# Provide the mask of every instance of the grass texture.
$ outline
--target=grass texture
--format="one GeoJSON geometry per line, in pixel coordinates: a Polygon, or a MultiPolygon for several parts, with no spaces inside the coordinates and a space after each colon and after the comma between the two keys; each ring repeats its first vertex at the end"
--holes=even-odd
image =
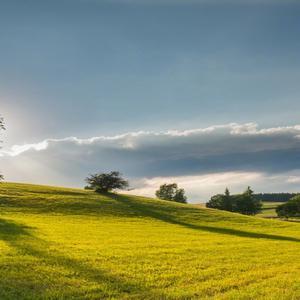
{"type": "Polygon", "coordinates": [[[42,186],[7,183],[1,183],[0,191],[0,299],[258,299],[300,299],[300,223],[251,217],[210,209],[133,196],[112,194],[108,195],[98,195],[90,191],[42,186]]]}

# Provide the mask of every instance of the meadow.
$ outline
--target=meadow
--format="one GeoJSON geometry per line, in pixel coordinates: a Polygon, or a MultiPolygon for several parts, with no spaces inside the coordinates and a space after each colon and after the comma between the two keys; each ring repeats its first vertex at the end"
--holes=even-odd
{"type": "Polygon", "coordinates": [[[257,215],[267,218],[276,218],[278,217],[276,211],[277,206],[281,205],[282,204],[286,202],[263,202],[263,204],[262,211],[257,215]]]}
{"type": "Polygon", "coordinates": [[[99,195],[91,191],[53,187],[8,183],[0,183],[0,299],[300,299],[300,223],[246,216],[227,212],[153,199],[119,194],[99,195]]]}

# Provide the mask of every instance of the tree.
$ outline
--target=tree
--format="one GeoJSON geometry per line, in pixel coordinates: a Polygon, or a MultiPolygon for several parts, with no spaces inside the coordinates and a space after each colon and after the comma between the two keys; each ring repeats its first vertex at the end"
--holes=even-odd
{"type": "Polygon", "coordinates": [[[206,207],[211,208],[222,210],[226,210],[224,208],[224,195],[220,194],[218,194],[213,196],[212,196],[210,200],[206,203],[206,207]]]}
{"type": "Polygon", "coordinates": [[[261,211],[262,207],[262,203],[259,199],[255,198],[253,190],[249,187],[248,187],[246,191],[242,194],[237,196],[235,200],[233,205],[235,206],[233,210],[233,211],[248,215],[254,215],[261,211]]]}
{"type": "Polygon", "coordinates": [[[207,204],[206,202],[206,207],[210,208],[214,208],[222,210],[232,211],[232,196],[231,196],[228,188],[226,188],[224,194],[219,194],[212,196],[209,202],[207,204]]]}
{"type": "Polygon", "coordinates": [[[187,198],[186,198],[184,189],[180,188],[177,187],[179,186],[175,183],[171,183],[173,184],[164,184],[160,186],[159,190],[157,190],[155,194],[156,194],[157,198],[164,200],[172,201],[177,202],[183,203],[187,203],[187,198]]]}
{"type": "Polygon", "coordinates": [[[284,217],[288,219],[290,217],[299,217],[300,215],[300,196],[297,196],[291,199],[287,202],[283,204],[278,206],[276,209],[277,215],[282,218],[283,217],[284,217]]]}
{"type": "Polygon", "coordinates": [[[179,190],[178,188],[173,198],[173,201],[181,203],[187,203],[187,196],[186,198],[184,189],[180,188],[179,190]]]}
{"type": "Polygon", "coordinates": [[[113,172],[107,173],[93,174],[86,178],[86,182],[88,183],[88,187],[84,187],[90,189],[91,189],[98,193],[106,193],[116,189],[126,189],[129,185],[128,181],[122,178],[122,174],[121,173],[116,171],[111,171],[113,172]]]}
{"type": "MultiPolygon", "coordinates": [[[[5,130],[3,118],[0,117],[0,130],[5,130]]],[[[0,181],[4,179],[3,175],[1,173],[0,176],[0,181]]],[[[0,142],[2,142],[1,140],[0,142]]],[[[1,150],[1,146],[0,148],[1,150]]]]}
{"type": "Polygon", "coordinates": [[[231,196],[228,188],[226,188],[225,191],[223,199],[224,205],[224,210],[231,211],[232,211],[233,207],[232,209],[232,205],[231,196]]]}

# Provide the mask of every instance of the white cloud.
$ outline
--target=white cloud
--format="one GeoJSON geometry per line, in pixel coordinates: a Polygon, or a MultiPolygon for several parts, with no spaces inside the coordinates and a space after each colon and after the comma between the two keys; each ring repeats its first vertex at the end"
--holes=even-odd
{"type": "Polygon", "coordinates": [[[3,151],[0,155],[1,156],[9,155],[10,156],[16,156],[21,154],[29,150],[34,150],[39,151],[47,149],[48,145],[48,141],[44,141],[39,143],[33,144],[16,145],[12,146],[12,147],[10,151],[3,151]]]}
{"type": "Polygon", "coordinates": [[[300,176],[289,176],[286,181],[288,183],[292,183],[299,184],[300,182],[300,176]]]}
{"type": "Polygon", "coordinates": [[[293,175],[289,172],[274,176],[257,172],[230,172],[188,176],[168,177],[164,177],[144,178],[135,182],[135,188],[127,192],[128,194],[137,195],[141,195],[153,197],[159,186],[165,183],[177,183],[180,187],[185,189],[190,202],[197,203],[207,202],[213,194],[224,193],[225,188],[229,188],[231,193],[242,193],[249,185],[257,192],[281,192],[285,191],[298,192],[300,191],[299,182],[300,184],[300,170],[297,170],[296,175],[293,175]]]}
{"type": "Polygon", "coordinates": [[[5,176],[7,180],[48,184],[75,186],[80,186],[84,184],[83,180],[89,173],[113,170],[119,170],[137,186],[135,193],[153,194],[154,189],[165,181],[174,181],[179,183],[188,190],[191,199],[205,198],[216,192],[221,192],[227,186],[240,190],[251,184],[263,191],[273,191],[279,188],[284,190],[297,188],[300,165],[300,125],[281,127],[261,128],[255,123],[240,124],[232,123],[188,130],[171,130],[163,132],[140,131],[111,136],[103,136],[87,138],[69,137],[61,139],[48,139],[34,144],[16,145],[8,149],[2,149],[0,153],[0,161],[1,171],[5,176]]]}
{"type": "Polygon", "coordinates": [[[69,137],[61,139],[47,139],[41,142],[34,144],[15,145],[7,150],[0,150],[0,156],[16,156],[28,151],[33,150],[37,151],[46,150],[49,146],[49,144],[72,143],[75,145],[84,145],[101,144],[105,143],[118,148],[129,148],[133,149],[148,143],[153,144],[156,142],[160,143],[166,140],[166,139],[173,143],[177,137],[179,142],[185,138],[199,138],[199,142],[204,141],[208,137],[214,136],[219,137],[228,135],[228,137],[258,136],[271,137],[289,137],[290,139],[299,138],[300,134],[300,125],[281,127],[258,129],[258,125],[255,123],[249,123],[243,124],[232,123],[224,125],[217,125],[205,128],[201,128],[188,130],[171,130],[163,132],[141,131],[128,133],[112,136],[102,136],[83,139],[75,137],[69,137]]]}
{"type": "Polygon", "coordinates": [[[248,186],[256,183],[264,178],[263,174],[255,172],[226,172],[224,173],[217,173],[202,175],[183,176],[171,177],[164,177],[144,178],[135,182],[135,188],[127,193],[129,194],[144,195],[152,197],[159,186],[165,183],[177,183],[187,191],[187,197],[195,202],[204,202],[215,193],[223,193],[226,187],[230,187],[232,191],[236,193],[244,190],[248,186]]]}

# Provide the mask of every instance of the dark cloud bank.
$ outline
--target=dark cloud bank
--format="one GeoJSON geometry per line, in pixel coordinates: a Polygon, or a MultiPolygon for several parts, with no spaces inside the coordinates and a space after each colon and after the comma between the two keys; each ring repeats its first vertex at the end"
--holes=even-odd
{"type": "Polygon", "coordinates": [[[294,171],[300,169],[300,126],[296,126],[259,129],[256,124],[231,124],[185,131],[172,131],[159,133],[151,132],[139,132],[110,137],[97,137],[86,139],[71,138],[59,139],[49,139],[37,144],[19,146],[15,146],[11,149],[3,149],[0,159],[2,170],[9,180],[29,181],[77,186],[83,185],[83,179],[87,174],[100,171],[119,170],[131,179],[144,178],[201,175],[213,173],[232,172],[258,172],[271,175],[294,171]]]}

